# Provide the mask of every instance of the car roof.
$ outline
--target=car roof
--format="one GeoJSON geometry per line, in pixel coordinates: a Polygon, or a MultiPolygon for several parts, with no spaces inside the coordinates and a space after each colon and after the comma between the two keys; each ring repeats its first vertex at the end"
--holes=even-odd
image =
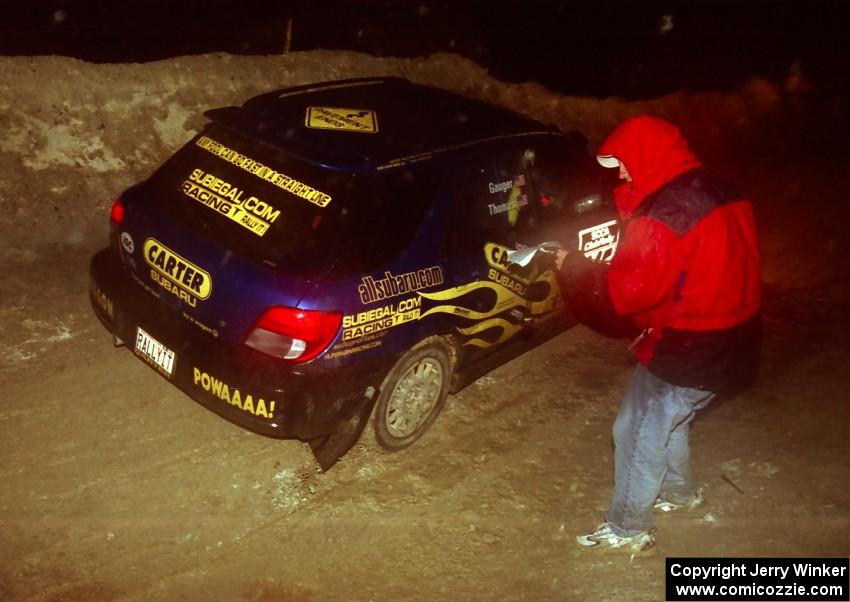
{"type": "Polygon", "coordinates": [[[440,89],[416,84],[402,78],[386,77],[332,81],[279,90],[251,98],[240,107],[226,107],[205,112],[208,118],[285,152],[329,168],[357,171],[378,171],[499,140],[534,135],[564,136],[559,130],[508,110],[440,89]]]}

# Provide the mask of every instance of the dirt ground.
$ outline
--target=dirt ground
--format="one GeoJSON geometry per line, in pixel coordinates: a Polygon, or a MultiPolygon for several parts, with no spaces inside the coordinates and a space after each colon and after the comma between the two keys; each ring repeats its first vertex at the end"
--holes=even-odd
{"type": "Polygon", "coordinates": [[[241,430],[192,402],[124,349],[116,349],[87,305],[87,260],[103,241],[89,239],[77,245],[29,250],[5,261],[0,297],[0,600],[633,600],[662,601],[666,556],[850,556],[850,369],[850,285],[848,281],[848,166],[805,161],[798,156],[763,159],[725,173],[754,199],[763,236],[767,345],[761,378],[751,392],[705,409],[694,424],[692,438],[695,471],[706,489],[709,505],[692,517],[659,516],[656,554],[630,562],[627,555],[578,550],[573,535],[595,525],[607,506],[612,482],[611,425],[633,364],[624,342],[605,339],[581,327],[560,335],[452,396],[432,432],[410,449],[390,456],[358,447],[326,474],[317,472],[307,447],[296,441],[274,441],[241,430]]]}

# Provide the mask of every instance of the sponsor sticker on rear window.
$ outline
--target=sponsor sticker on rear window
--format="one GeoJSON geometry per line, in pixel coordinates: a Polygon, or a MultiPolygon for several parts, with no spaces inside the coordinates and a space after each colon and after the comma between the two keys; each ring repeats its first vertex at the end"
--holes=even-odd
{"type": "Polygon", "coordinates": [[[238,152],[207,136],[201,136],[195,141],[196,145],[223,160],[296,196],[321,207],[327,206],[332,200],[331,196],[291,177],[275,170],[238,152]]]}
{"type": "Polygon", "coordinates": [[[281,211],[211,173],[200,169],[193,169],[188,178],[181,183],[180,188],[185,195],[224,216],[259,236],[263,236],[269,228],[280,216],[281,211]]]}
{"type": "Polygon", "coordinates": [[[351,132],[374,133],[378,131],[377,117],[374,111],[361,109],[332,107],[318,107],[312,106],[307,109],[305,125],[309,128],[337,130],[351,132]]]}

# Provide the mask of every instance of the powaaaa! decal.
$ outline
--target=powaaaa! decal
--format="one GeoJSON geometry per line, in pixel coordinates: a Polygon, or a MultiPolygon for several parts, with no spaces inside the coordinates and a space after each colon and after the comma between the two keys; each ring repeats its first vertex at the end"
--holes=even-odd
{"type": "Polygon", "coordinates": [[[212,375],[193,366],[193,381],[195,386],[203,389],[227,403],[255,416],[266,418],[273,418],[276,407],[276,401],[272,400],[268,401],[248,393],[241,393],[238,388],[234,388],[212,375]]]}
{"type": "Polygon", "coordinates": [[[326,207],[332,200],[331,196],[293,178],[275,170],[244,155],[237,151],[226,146],[221,143],[206,136],[202,136],[194,143],[199,147],[243,170],[319,207],[326,207]]]}
{"type": "Polygon", "coordinates": [[[143,255],[145,260],[151,267],[150,278],[168,292],[174,295],[194,308],[198,299],[203,300],[209,298],[212,288],[212,281],[209,273],[179,255],[154,238],[147,238],[143,245],[143,255]]]}

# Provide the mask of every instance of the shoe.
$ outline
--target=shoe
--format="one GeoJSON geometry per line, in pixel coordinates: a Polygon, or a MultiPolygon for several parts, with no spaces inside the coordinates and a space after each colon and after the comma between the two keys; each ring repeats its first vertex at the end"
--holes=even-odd
{"type": "Polygon", "coordinates": [[[580,535],[576,537],[578,544],[583,547],[597,547],[601,549],[606,548],[614,549],[621,548],[627,549],[633,556],[654,546],[655,544],[654,530],[643,531],[631,536],[622,536],[615,533],[610,523],[606,522],[601,524],[592,532],[584,535],[580,535]]]}
{"type": "Polygon", "coordinates": [[[672,512],[681,510],[690,511],[702,505],[705,501],[703,489],[699,488],[691,496],[668,496],[663,493],[659,496],[654,505],[654,509],[664,512],[672,512]]]}

